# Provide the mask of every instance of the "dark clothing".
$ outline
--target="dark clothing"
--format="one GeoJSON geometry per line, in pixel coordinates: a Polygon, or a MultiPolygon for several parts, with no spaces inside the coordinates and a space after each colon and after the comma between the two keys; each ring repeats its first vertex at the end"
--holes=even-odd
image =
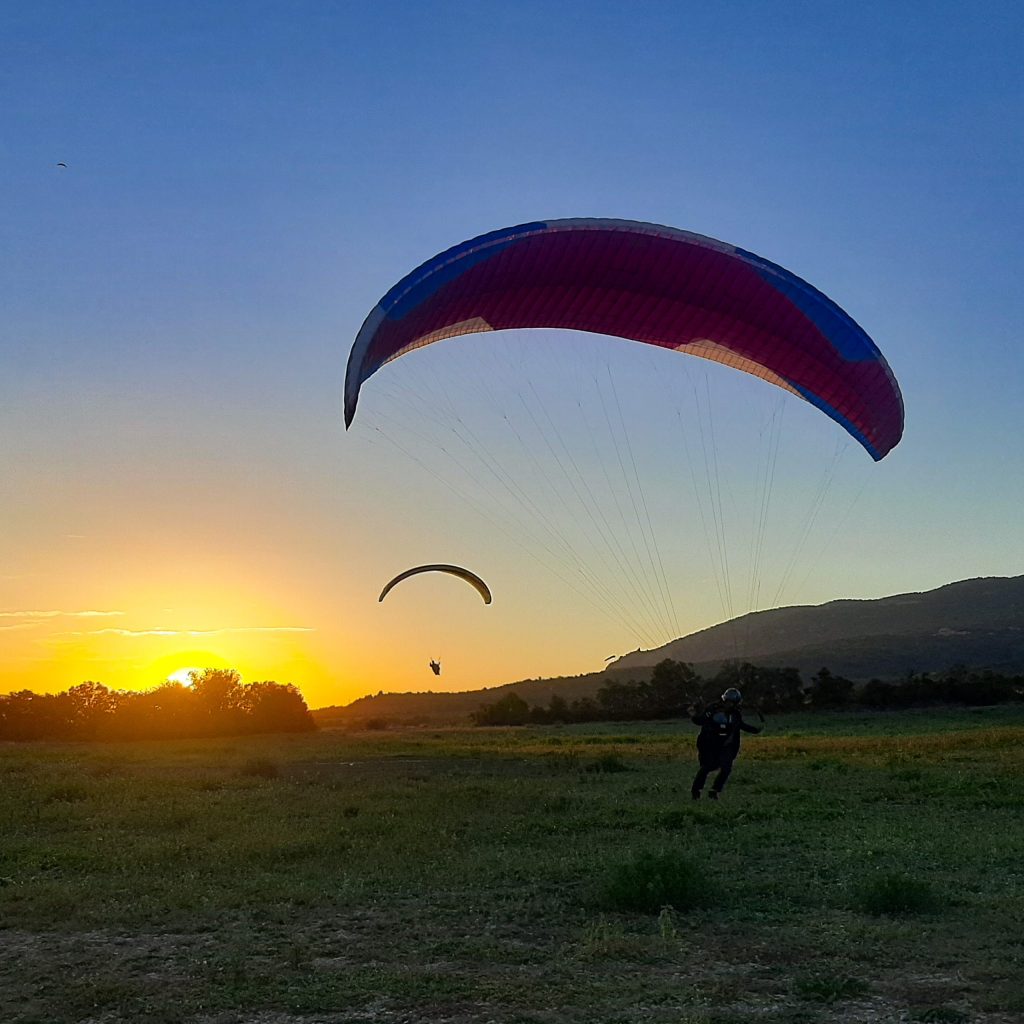
{"type": "Polygon", "coordinates": [[[692,783],[691,792],[698,794],[702,791],[709,774],[718,766],[718,773],[712,785],[712,790],[716,793],[721,792],[732,770],[732,762],[730,761],[717,766],[709,766],[701,765],[692,783]]]}
{"type": "Polygon", "coordinates": [[[711,771],[719,771],[711,788],[717,793],[722,790],[731,772],[733,763],[739,752],[741,732],[760,733],[761,729],[744,722],[739,706],[716,703],[692,716],[693,723],[702,727],[697,742],[700,768],[692,783],[692,791],[695,796],[700,794],[711,771]]]}

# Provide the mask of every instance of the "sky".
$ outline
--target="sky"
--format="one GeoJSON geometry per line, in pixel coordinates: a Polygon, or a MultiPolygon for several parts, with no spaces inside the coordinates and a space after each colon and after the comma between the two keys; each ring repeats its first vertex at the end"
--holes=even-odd
{"type": "Polygon", "coordinates": [[[923,590],[972,576],[1024,574],[1022,420],[1024,9],[1015,3],[423,3],[0,3],[0,690],[58,691],[88,679],[143,690],[186,668],[236,667],[246,679],[296,683],[315,708],[383,690],[464,689],[599,669],[606,657],[668,640],[756,608],[923,590]],[[342,392],[348,351],[365,316],[392,284],[436,252],[490,229],[555,217],[618,217],[672,225],[731,242],[787,267],[834,298],[873,336],[900,382],[907,414],[904,441],[877,465],[811,406],[735,371],[616,340],[543,332],[450,340],[399,359],[365,383],[353,428],[343,427],[342,392]],[[412,564],[463,563],[489,580],[492,606],[454,577],[417,576],[377,602],[383,583],[412,564]],[[607,490],[604,511],[580,510],[569,464],[607,490]],[[608,531],[630,570],[609,553],[608,531]]]}

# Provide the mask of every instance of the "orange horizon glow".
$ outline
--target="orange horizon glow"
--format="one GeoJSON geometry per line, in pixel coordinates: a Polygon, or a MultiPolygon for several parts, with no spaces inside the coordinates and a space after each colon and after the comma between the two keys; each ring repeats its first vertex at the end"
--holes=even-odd
{"type": "MultiPolygon", "coordinates": [[[[472,590],[453,580],[434,580],[392,595],[386,607],[369,598],[349,616],[346,630],[309,604],[289,612],[278,603],[259,599],[251,590],[238,598],[225,588],[212,587],[203,600],[192,587],[187,605],[173,606],[174,593],[153,598],[154,586],[148,585],[137,602],[127,592],[108,602],[54,603],[49,607],[38,601],[0,610],[0,694],[26,690],[55,694],[90,680],[114,690],[146,691],[170,681],[190,685],[190,672],[208,669],[234,669],[244,682],[269,681],[297,686],[311,708],[346,704],[370,693],[386,692],[474,690],[540,674],[532,664],[504,672],[494,652],[508,649],[501,617],[492,615],[472,590]],[[439,657],[445,670],[439,679],[430,672],[428,661],[439,657]]],[[[551,674],[574,674],[597,666],[579,665],[573,655],[555,643],[539,645],[551,674]]],[[[594,637],[593,648],[604,650],[605,641],[594,637]]]]}

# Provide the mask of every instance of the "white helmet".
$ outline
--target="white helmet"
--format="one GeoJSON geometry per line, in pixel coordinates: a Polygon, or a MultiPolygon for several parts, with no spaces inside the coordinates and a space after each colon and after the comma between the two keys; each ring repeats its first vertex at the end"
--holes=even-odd
{"type": "Polygon", "coordinates": [[[732,703],[739,704],[742,700],[742,696],[739,690],[734,687],[730,687],[723,692],[720,699],[725,703],[732,703]]]}

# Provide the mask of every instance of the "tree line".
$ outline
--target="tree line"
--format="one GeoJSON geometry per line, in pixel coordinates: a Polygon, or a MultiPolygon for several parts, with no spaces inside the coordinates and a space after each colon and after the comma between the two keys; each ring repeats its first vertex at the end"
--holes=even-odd
{"type": "Polygon", "coordinates": [[[293,685],[266,681],[243,684],[236,670],[208,669],[193,673],[190,685],[169,681],[145,692],[113,690],[98,682],[88,681],[57,694],[39,694],[25,690],[0,697],[0,740],[119,740],[161,738],[171,739],[244,734],[312,731],[317,727],[299,690],[293,685]]]}
{"type": "Polygon", "coordinates": [[[711,703],[728,687],[737,686],[744,695],[744,705],[765,712],[853,708],[894,709],[941,704],[987,705],[1024,700],[1024,676],[1003,676],[987,670],[974,671],[960,665],[938,675],[910,673],[903,681],[891,682],[873,679],[861,686],[822,667],[806,685],[796,668],[766,668],[738,662],[727,663],[710,679],[701,678],[688,663],[667,659],[654,666],[649,679],[619,682],[607,679],[594,696],[568,701],[554,694],[547,705],[531,705],[514,692],[481,707],[470,716],[476,726],[671,719],[688,716],[695,705],[711,703]]]}

